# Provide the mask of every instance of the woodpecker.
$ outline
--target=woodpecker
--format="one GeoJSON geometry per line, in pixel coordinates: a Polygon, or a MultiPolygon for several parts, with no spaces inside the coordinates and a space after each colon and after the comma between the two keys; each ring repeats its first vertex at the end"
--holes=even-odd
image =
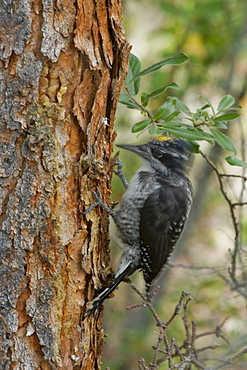
{"type": "Polygon", "coordinates": [[[192,186],[188,174],[192,166],[192,150],[190,144],[184,140],[163,137],[141,145],[117,145],[121,148],[128,150],[140,156],[143,160],[143,164],[132,178],[120,202],[116,211],[112,211],[101,202],[99,195],[93,192],[97,201],[95,205],[101,205],[110,213],[116,225],[119,238],[123,248],[123,252],[116,270],[113,282],[98,295],[87,307],[86,316],[95,312],[103,302],[119,284],[137,270],[142,271],[146,285],[146,294],[150,292],[151,288],[166,265],[172,253],[188,217],[192,201],[192,186]]]}

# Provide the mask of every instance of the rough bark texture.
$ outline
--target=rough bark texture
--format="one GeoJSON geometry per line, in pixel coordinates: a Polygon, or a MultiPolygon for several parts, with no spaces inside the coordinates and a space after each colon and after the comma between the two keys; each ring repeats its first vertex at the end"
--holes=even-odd
{"type": "Polygon", "coordinates": [[[109,204],[112,163],[110,159],[114,140],[113,123],[119,92],[126,72],[129,47],[124,38],[121,22],[121,6],[119,0],[78,0],[74,2],[67,0],[50,1],[12,0],[0,3],[0,57],[1,61],[0,78],[0,210],[0,369],[99,369],[103,339],[100,318],[82,321],[86,302],[92,299],[95,289],[99,289],[109,274],[108,263],[108,219],[98,207],[85,217],[80,212],[94,201],[88,187],[99,186],[104,200],[109,204]]]}

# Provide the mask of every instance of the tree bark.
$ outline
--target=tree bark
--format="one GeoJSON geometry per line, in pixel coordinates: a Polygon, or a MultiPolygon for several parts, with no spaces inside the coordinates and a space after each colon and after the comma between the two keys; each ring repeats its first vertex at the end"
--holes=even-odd
{"type": "Polygon", "coordinates": [[[74,2],[65,0],[53,1],[17,0],[0,3],[0,57],[1,61],[0,78],[0,204],[1,208],[0,223],[0,369],[99,369],[104,334],[101,328],[101,318],[82,320],[87,302],[93,299],[94,290],[100,288],[109,275],[108,230],[108,217],[102,217],[103,211],[98,207],[85,217],[81,212],[94,201],[89,188],[99,187],[104,201],[109,204],[112,163],[111,156],[114,139],[113,124],[119,93],[126,73],[130,48],[124,37],[121,21],[121,9],[120,0],[78,0],[74,2]]]}

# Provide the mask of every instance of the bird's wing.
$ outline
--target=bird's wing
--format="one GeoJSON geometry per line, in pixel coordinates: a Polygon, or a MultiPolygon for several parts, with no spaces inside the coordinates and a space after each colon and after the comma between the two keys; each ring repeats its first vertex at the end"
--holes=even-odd
{"type": "Polygon", "coordinates": [[[173,250],[175,244],[181,232],[186,221],[190,205],[190,201],[188,193],[184,186],[182,187],[178,186],[176,187],[164,182],[158,189],[149,196],[141,210],[140,225],[141,245],[142,253],[141,266],[147,286],[148,288],[167,262],[173,250]]]}

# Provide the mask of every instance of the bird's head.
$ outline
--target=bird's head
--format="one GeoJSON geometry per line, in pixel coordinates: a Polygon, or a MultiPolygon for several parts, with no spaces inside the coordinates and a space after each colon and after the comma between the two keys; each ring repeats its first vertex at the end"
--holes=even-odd
{"type": "Polygon", "coordinates": [[[117,145],[121,148],[131,151],[135,153],[148,162],[154,170],[162,174],[173,173],[181,174],[188,173],[191,168],[193,163],[192,148],[189,142],[181,139],[173,139],[165,137],[161,137],[156,140],[151,141],[147,143],[139,145],[117,145]]]}

